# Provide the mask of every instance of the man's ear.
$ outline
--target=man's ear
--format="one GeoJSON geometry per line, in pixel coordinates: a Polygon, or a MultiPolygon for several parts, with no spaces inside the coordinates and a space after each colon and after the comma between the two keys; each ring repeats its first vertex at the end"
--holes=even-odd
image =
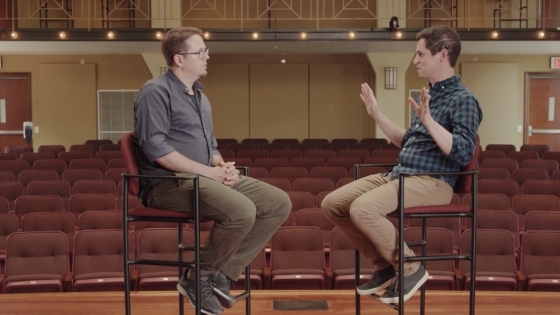
{"type": "Polygon", "coordinates": [[[448,61],[449,55],[449,54],[448,50],[444,48],[439,52],[441,53],[440,62],[443,62],[448,61]]]}

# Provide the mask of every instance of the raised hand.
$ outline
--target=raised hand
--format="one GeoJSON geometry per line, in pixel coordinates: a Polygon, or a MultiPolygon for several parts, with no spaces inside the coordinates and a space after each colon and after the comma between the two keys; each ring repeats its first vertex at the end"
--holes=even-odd
{"type": "Polygon", "coordinates": [[[421,94],[420,100],[420,104],[417,104],[415,100],[411,97],[408,98],[410,104],[415,112],[416,116],[421,120],[423,124],[425,124],[430,120],[432,119],[431,114],[429,108],[429,102],[431,98],[429,94],[429,90],[425,88],[423,88],[421,94]]]}
{"type": "Polygon", "coordinates": [[[370,115],[373,119],[375,114],[378,110],[378,106],[377,101],[372,90],[367,83],[363,83],[362,85],[361,83],[361,92],[360,96],[366,107],[366,109],[369,115],[370,115]]]}

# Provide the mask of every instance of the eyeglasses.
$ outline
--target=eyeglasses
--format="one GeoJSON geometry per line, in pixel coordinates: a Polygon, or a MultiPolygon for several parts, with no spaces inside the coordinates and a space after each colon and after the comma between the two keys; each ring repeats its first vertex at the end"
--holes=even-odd
{"type": "Polygon", "coordinates": [[[199,59],[203,59],[204,57],[209,55],[209,48],[205,48],[204,50],[199,52],[185,53],[178,53],[178,55],[182,55],[197,54],[199,57],[199,59]]]}

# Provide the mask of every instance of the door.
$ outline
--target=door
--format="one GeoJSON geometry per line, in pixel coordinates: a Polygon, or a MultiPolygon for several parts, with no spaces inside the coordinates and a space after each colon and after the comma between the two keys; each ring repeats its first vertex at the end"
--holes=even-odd
{"type": "Polygon", "coordinates": [[[23,121],[31,121],[31,85],[30,73],[0,73],[0,152],[4,152],[4,148],[9,145],[25,145],[26,143],[23,137],[23,121]]]}
{"type": "Polygon", "coordinates": [[[525,123],[524,144],[548,144],[552,151],[560,151],[560,73],[526,73],[525,108],[525,123]]]}

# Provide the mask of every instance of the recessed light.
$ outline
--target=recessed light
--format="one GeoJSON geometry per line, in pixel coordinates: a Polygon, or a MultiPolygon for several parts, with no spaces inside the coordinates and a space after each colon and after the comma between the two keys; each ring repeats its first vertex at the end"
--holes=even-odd
{"type": "Polygon", "coordinates": [[[253,33],[251,34],[253,35],[251,35],[254,40],[255,38],[255,40],[259,38],[259,33],[255,32],[253,33]]]}
{"type": "Polygon", "coordinates": [[[497,31],[493,31],[491,34],[491,37],[494,39],[498,38],[499,34],[497,31]]]}
{"type": "Polygon", "coordinates": [[[12,39],[17,39],[18,37],[18,33],[14,31],[12,31],[10,35],[12,39]]]}
{"type": "Polygon", "coordinates": [[[543,39],[545,37],[546,33],[543,31],[539,31],[538,33],[538,37],[541,39],[543,39]]]}
{"type": "Polygon", "coordinates": [[[156,38],[158,39],[162,39],[163,35],[162,32],[158,32],[160,31],[156,32],[156,38]]]}
{"type": "Polygon", "coordinates": [[[107,33],[107,38],[109,39],[113,39],[115,36],[114,32],[110,31],[107,33]]]}
{"type": "Polygon", "coordinates": [[[403,37],[403,33],[401,31],[397,31],[395,34],[395,35],[397,39],[401,39],[403,37]]]}
{"type": "Polygon", "coordinates": [[[306,39],[307,37],[307,33],[305,32],[301,32],[300,35],[300,39],[306,39]]]}
{"type": "Polygon", "coordinates": [[[205,40],[206,39],[209,39],[210,37],[210,33],[208,32],[204,32],[203,36],[205,40]]]}
{"type": "Polygon", "coordinates": [[[351,39],[354,39],[356,35],[353,31],[351,31],[348,33],[348,37],[351,39]]]}
{"type": "Polygon", "coordinates": [[[65,39],[67,35],[66,34],[66,33],[62,31],[58,33],[58,37],[61,39],[65,39]]]}

